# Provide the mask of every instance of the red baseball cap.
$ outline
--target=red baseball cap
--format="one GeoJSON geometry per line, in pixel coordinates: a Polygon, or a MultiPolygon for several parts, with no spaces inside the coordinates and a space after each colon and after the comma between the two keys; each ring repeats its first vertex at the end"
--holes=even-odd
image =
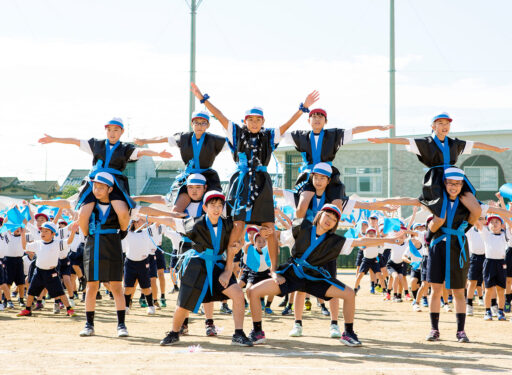
{"type": "Polygon", "coordinates": [[[316,108],[316,109],[311,110],[309,114],[309,118],[310,117],[315,113],[317,113],[322,114],[327,120],[327,114],[325,110],[320,108],[316,108]]]}

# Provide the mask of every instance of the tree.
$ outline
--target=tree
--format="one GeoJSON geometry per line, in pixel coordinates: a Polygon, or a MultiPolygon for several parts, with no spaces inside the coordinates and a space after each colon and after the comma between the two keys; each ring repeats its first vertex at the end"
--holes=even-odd
{"type": "Polygon", "coordinates": [[[70,197],[79,192],[79,191],[78,187],[71,185],[66,185],[62,190],[62,195],[61,193],[62,198],[66,199],[70,197]]]}

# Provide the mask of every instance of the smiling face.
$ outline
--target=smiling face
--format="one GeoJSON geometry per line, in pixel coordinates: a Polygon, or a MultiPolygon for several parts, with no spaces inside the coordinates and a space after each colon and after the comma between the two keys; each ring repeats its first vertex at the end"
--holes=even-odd
{"type": "Polygon", "coordinates": [[[257,248],[257,249],[261,249],[266,246],[266,240],[260,235],[255,238],[255,244],[257,248]]]}
{"type": "Polygon", "coordinates": [[[42,224],[44,224],[47,220],[44,216],[40,215],[41,216],[38,216],[36,220],[36,224],[38,228],[41,228],[42,224]]]}
{"type": "Polygon", "coordinates": [[[256,116],[252,115],[253,116],[247,116],[245,120],[245,123],[247,127],[250,132],[255,134],[259,132],[263,126],[264,122],[264,118],[260,116],[256,116]]]}
{"type": "Polygon", "coordinates": [[[209,127],[209,123],[206,119],[200,118],[196,118],[192,120],[192,129],[195,134],[197,139],[198,139],[204,134],[209,127]]]}
{"type": "Polygon", "coordinates": [[[312,173],[312,182],[315,189],[318,190],[322,191],[326,189],[327,185],[329,184],[330,178],[322,174],[316,173],[312,173]]]}
{"type": "Polygon", "coordinates": [[[325,211],[321,211],[317,226],[318,224],[323,230],[327,232],[335,230],[337,226],[338,222],[337,216],[333,213],[325,211]]]}
{"type": "Polygon", "coordinates": [[[107,138],[112,145],[118,142],[124,131],[120,126],[114,125],[109,125],[105,127],[106,133],[107,138]]]}
{"type": "Polygon", "coordinates": [[[187,192],[191,200],[198,201],[200,201],[203,197],[204,193],[205,193],[207,188],[206,185],[187,185],[187,192]]]}
{"type": "Polygon", "coordinates": [[[327,122],[327,121],[326,117],[319,113],[313,113],[310,118],[309,116],[308,122],[311,126],[314,133],[319,133],[323,128],[327,122]]]}
{"type": "Polygon", "coordinates": [[[489,223],[488,226],[489,229],[492,233],[497,234],[501,233],[502,225],[502,221],[497,218],[492,218],[489,223]]]}
{"type": "Polygon", "coordinates": [[[438,119],[432,124],[432,128],[436,135],[440,138],[444,139],[444,137],[448,136],[450,129],[451,122],[449,120],[445,119],[438,119]]]}
{"type": "Polygon", "coordinates": [[[463,186],[464,181],[460,180],[447,179],[446,178],[445,183],[446,190],[449,195],[451,199],[455,199],[460,193],[463,186]]]}
{"type": "Polygon", "coordinates": [[[223,203],[222,199],[216,198],[212,198],[214,199],[209,200],[206,205],[202,205],[204,210],[208,215],[211,219],[218,219],[222,214],[224,206],[224,201],[223,203]]]}
{"type": "Polygon", "coordinates": [[[41,228],[41,234],[40,232],[41,240],[43,240],[45,242],[49,242],[53,240],[54,234],[50,229],[45,228],[41,228]]]}

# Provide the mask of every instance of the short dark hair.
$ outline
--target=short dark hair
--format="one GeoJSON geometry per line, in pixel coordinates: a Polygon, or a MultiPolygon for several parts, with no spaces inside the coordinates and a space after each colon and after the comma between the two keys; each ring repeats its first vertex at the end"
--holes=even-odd
{"type": "MultiPolygon", "coordinates": [[[[316,226],[320,220],[322,213],[329,213],[326,211],[320,210],[316,215],[313,221],[313,225],[316,226]]],[[[335,216],[336,216],[336,223],[333,228],[332,228],[327,232],[330,233],[335,233],[337,229],[339,223],[339,219],[334,213],[331,213],[335,216]]]]}
{"type": "Polygon", "coordinates": [[[208,200],[205,205],[207,206],[212,203],[215,202],[219,202],[223,204],[225,203],[223,199],[219,198],[212,198],[208,200]]]}

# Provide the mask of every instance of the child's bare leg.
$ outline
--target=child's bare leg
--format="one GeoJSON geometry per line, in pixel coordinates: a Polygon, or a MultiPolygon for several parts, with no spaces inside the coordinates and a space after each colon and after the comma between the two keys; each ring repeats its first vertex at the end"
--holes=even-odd
{"type": "Polygon", "coordinates": [[[475,196],[470,192],[467,192],[460,196],[460,200],[463,205],[470,211],[470,215],[468,219],[468,223],[473,226],[475,223],[481,215],[481,207],[475,196]]]}
{"type": "Polygon", "coordinates": [[[191,201],[191,200],[187,193],[181,193],[177,198],[175,203],[174,206],[173,211],[178,212],[185,212],[186,208],[187,208],[191,201]]]}
{"type": "Polygon", "coordinates": [[[179,332],[183,323],[188,316],[189,315],[189,311],[181,307],[177,306],[173,317],[172,327],[172,331],[175,332],[179,332]]]}
{"type": "Polygon", "coordinates": [[[151,288],[153,300],[157,300],[158,296],[158,289],[157,282],[157,278],[152,277],[150,280],[151,280],[151,288]]]}
{"type": "Polygon", "coordinates": [[[306,296],[306,293],[302,292],[296,292],[294,298],[294,302],[293,302],[295,306],[294,311],[294,316],[295,320],[302,320],[302,317],[304,308],[304,304],[306,296]]]}
{"type": "Polygon", "coordinates": [[[129,211],[128,206],[125,201],[118,200],[114,200],[112,201],[111,202],[112,206],[118,217],[119,222],[121,230],[127,230],[130,220],[130,215],[129,211]]]}
{"type": "Polygon", "coordinates": [[[30,308],[32,306],[34,298],[35,297],[31,295],[27,295],[26,308],[30,308]]]}
{"type": "Polygon", "coordinates": [[[81,270],[80,266],[76,265],[74,265],[72,266],[74,271],[75,271],[75,273],[78,278],[82,278],[83,276],[83,274],[81,270]]]}
{"type": "Polygon", "coordinates": [[[64,284],[66,287],[67,292],[70,298],[71,297],[73,296],[73,287],[71,281],[71,279],[69,275],[63,275],[62,279],[63,279],[64,284]]]}
{"type": "Polygon", "coordinates": [[[114,297],[114,299],[116,310],[125,310],[126,306],[123,291],[122,282],[118,281],[111,281],[110,283],[109,281],[110,290],[112,293],[114,297]]]}
{"type": "Polygon", "coordinates": [[[222,292],[229,297],[232,301],[233,317],[234,321],[235,329],[243,329],[243,325],[244,317],[245,306],[244,295],[242,290],[237,284],[233,284],[222,292]]]}
{"type": "Polygon", "coordinates": [[[338,298],[343,299],[343,314],[345,323],[353,323],[355,311],[355,292],[350,288],[346,286],[344,290],[342,290],[334,286],[330,286],[328,290],[327,290],[325,294],[327,297],[338,298]]]}
{"type": "Polygon", "coordinates": [[[340,307],[339,299],[337,298],[331,298],[329,301],[330,312],[331,316],[331,320],[336,321],[338,320],[339,314],[339,305],[340,307]]]}
{"type": "Polygon", "coordinates": [[[96,295],[98,291],[99,287],[99,281],[94,281],[90,282],[91,281],[87,282],[86,290],[85,309],[86,312],[93,311],[95,310],[96,302],[96,295]]]}
{"type": "Polygon", "coordinates": [[[307,191],[303,191],[300,195],[299,201],[296,212],[296,217],[300,218],[305,217],[307,211],[312,198],[315,194],[315,192],[307,191]]]}
{"type": "Polygon", "coordinates": [[[206,319],[213,319],[214,313],[214,302],[209,302],[207,303],[203,303],[203,307],[206,319]]]}
{"type": "Polygon", "coordinates": [[[79,224],[81,231],[85,234],[83,235],[88,234],[89,228],[89,223],[90,217],[94,208],[95,204],[96,203],[92,202],[87,204],[80,207],[79,214],[79,219],[78,217],[79,224]]]}
{"type": "MultiPolygon", "coordinates": [[[[276,231],[273,231],[271,235],[268,236],[267,240],[269,252],[269,255],[275,254],[275,259],[271,259],[274,265],[277,267],[278,263],[278,244],[277,235],[276,231]]],[[[273,230],[275,224],[272,222],[264,222],[262,226],[270,229],[273,230]]]]}
{"type": "Polygon", "coordinates": [[[361,273],[358,273],[357,277],[355,282],[354,289],[357,289],[358,288],[361,281],[365,274],[361,273]]]}
{"type": "Polygon", "coordinates": [[[497,293],[498,305],[499,309],[504,309],[505,301],[505,289],[501,287],[497,286],[496,287],[497,293]]]}
{"type": "Polygon", "coordinates": [[[159,269],[158,271],[157,269],[157,274],[159,282],[160,293],[164,295],[165,295],[165,291],[166,289],[165,284],[165,280],[164,269],[159,269]]]}
{"type": "Polygon", "coordinates": [[[231,246],[234,242],[240,241],[242,238],[245,225],[245,222],[241,221],[235,221],[233,225],[233,229],[230,235],[229,241],[229,245],[227,246],[231,246]]]}

